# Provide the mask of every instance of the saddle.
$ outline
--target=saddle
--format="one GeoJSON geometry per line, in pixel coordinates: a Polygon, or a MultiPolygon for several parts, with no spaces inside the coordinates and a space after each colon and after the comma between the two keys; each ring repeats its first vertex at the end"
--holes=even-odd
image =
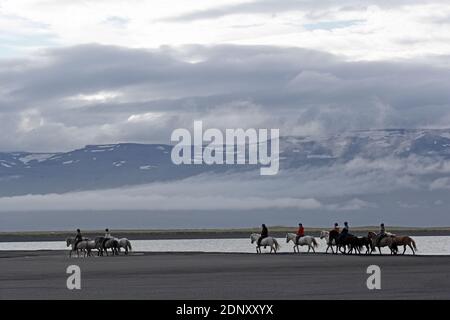
{"type": "Polygon", "coordinates": [[[297,235],[296,238],[296,245],[299,245],[300,239],[304,238],[306,236],[305,235],[298,237],[297,235]]]}

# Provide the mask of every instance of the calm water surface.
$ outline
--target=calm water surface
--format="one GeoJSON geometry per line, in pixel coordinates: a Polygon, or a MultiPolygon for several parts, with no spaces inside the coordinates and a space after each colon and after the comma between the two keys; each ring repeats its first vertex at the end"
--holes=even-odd
{"type": "MultiPolygon", "coordinates": [[[[190,252],[194,251],[201,252],[220,252],[255,253],[255,246],[251,244],[249,239],[239,238],[241,239],[188,239],[166,240],[135,240],[131,241],[134,251],[145,252],[190,252]]],[[[423,255],[450,255],[450,236],[418,236],[413,238],[416,242],[419,251],[417,253],[423,255]]],[[[47,242],[44,241],[40,242],[0,242],[0,250],[67,250],[65,241],[51,241],[47,242]]],[[[287,244],[285,238],[277,238],[281,246],[280,252],[293,252],[292,243],[287,244]]],[[[315,251],[320,252],[324,252],[326,248],[325,241],[317,238],[320,247],[315,251]]],[[[307,252],[307,247],[302,246],[299,251],[307,252]]],[[[388,253],[388,249],[384,247],[384,252],[388,253]]],[[[407,254],[412,252],[408,248],[407,254]]]]}

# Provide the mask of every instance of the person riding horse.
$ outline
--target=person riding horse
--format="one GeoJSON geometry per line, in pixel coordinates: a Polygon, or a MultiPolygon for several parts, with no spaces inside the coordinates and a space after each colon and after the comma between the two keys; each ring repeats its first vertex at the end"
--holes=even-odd
{"type": "Polygon", "coordinates": [[[381,223],[380,226],[380,230],[377,236],[376,242],[375,246],[379,246],[380,242],[381,242],[381,240],[387,236],[384,223],[381,223]]]}
{"type": "Polygon", "coordinates": [[[262,228],[260,237],[258,239],[258,243],[257,241],[258,246],[260,246],[263,239],[268,237],[268,230],[265,224],[262,224],[262,228]]]}
{"type": "Polygon", "coordinates": [[[78,243],[82,241],[83,239],[80,229],[77,229],[77,233],[74,240],[75,240],[73,248],[76,250],[78,243]]]}
{"type": "Polygon", "coordinates": [[[343,228],[341,233],[340,234],[339,238],[339,242],[343,241],[349,234],[349,229],[348,222],[344,222],[344,228],[343,228]]]}
{"type": "Polygon", "coordinates": [[[339,234],[340,233],[340,229],[337,222],[336,224],[335,222],[333,231],[337,232],[339,234]]]}
{"type": "Polygon", "coordinates": [[[110,233],[108,228],[106,229],[105,230],[105,234],[104,239],[102,245],[102,247],[105,251],[106,249],[105,244],[107,243],[105,242],[112,238],[111,234],[110,233]]]}
{"type": "Polygon", "coordinates": [[[302,223],[299,223],[299,227],[297,231],[295,242],[297,245],[298,243],[298,242],[300,238],[305,236],[303,224],[302,226],[302,223]]]}

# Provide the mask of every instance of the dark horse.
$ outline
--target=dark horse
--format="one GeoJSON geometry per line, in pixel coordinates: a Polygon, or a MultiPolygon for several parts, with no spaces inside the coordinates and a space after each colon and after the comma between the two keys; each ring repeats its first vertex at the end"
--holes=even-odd
{"type": "Polygon", "coordinates": [[[365,247],[366,249],[366,250],[365,254],[369,254],[373,251],[372,242],[368,237],[358,237],[356,243],[359,253],[361,253],[362,248],[365,247]]]}
{"type": "MultiPolygon", "coordinates": [[[[328,242],[331,244],[334,243],[336,244],[336,254],[338,251],[345,254],[349,253],[350,254],[354,252],[355,254],[357,253],[361,253],[360,251],[362,240],[361,240],[357,237],[351,234],[348,234],[342,238],[341,239],[340,233],[336,230],[331,230],[330,233],[328,242]],[[347,245],[349,250],[347,253],[347,245]]],[[[330,249],[333,251],[333,248],[330,249]]]]}
{"type": "Polygon", "coordinates": [[[352,254],[354,252],[355,254],[360,253],[360,247],[359,242],[360,244],[359,238],[351,234],[348,234],[343,238],[338,237],[337,242],[337,246],[340,252],[346,254],[347,247],[347,245],[349,249],[348,254],[352,254]]]}

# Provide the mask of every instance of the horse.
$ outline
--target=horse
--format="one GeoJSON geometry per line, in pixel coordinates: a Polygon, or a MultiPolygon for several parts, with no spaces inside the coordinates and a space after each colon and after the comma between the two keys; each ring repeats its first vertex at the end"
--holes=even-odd
{"type": "Polygon", "coordinates": [[[352,254],[354,252],[355,254],[358,253],[360,254],[360,243],[359,238],[351,234],[347,234],[344,238],[339,237],[336,239],[337,247],[341,253],[347,254],[346,249],[347,251],[347,245],[349,249],[348,254],[352,254]]]}
{"type": "Polygon", "coordinates": [[[306,252],[310,253],[311,248],[315,254],[315,249],[313,249],[318,247],[318,244],[314,237],[310,236],[304,236],[299,238],[298,243],[295,242],[296,240],[297,235],[293,233],[287,233],[286,236],[286,243],[289,243],[291,240],[294,244],[293,249],[294,249],[294,253],[297,252],[299,253],[299,245],[302,246],[307,245],[308,247],[308,251],[306,252]]]}
{"type": "Polygon", "coordinates": [[[416,243],[415,242],[411,237],[407,236],[394,236],[392,240],[392,242],[391,246],[395,246],[396,250],[393,252],[396,254],[398,250],[397,249],[398,246],[403,246],[404,248],[402,255],[404,255],[408,245],[411,250],[413,254],[414,255],[415,255],[415,251],[417,251],[416,243]]]}
{"type": "Polygon", "coordinates": [[[126,238],[120,238],[122,239],[118,239],[118,251],[120,254],[120,248],[124,248],[125,250],[125,254],[127,255],[130,250],[131,252],[132,248],[130,241],[126,238]]]}
{"type": "MultiPolygon", "coordinates": [[[[256,250],[257,253],[261,253],[261,251],[260,247],[263,246],[269,246],[271,250],[270,249],[270,253],[275,252],[273,253],[277,253],[277,252],[280,248],[281,247],[276,239],[272,237],[267,237],[263,239],[262,240],[259,246],[257,243],[256,250]]],[[[254,233],[250,235],[251,243],[257,242],[260,236],[260,234],[254,233]]]]}
{"type": "Polygon", "coordinates": [[[370,231],[367,237],[371,240],[372,244],[372,247],[371,254],[375,249],[377,246],[378,248],[380,256],[382,254],[381,249],[381,247],[387,247],[391,250],[391,254],[395,254],[397,250],[397,246],[393,241],[395,235],[394,235],[390,233],[386,233],[386,236],[384,237],[379,241],[378,240],[379,236],[375,233],[370,231]]]}
{"type": "Polygon", "coordinates": [[[95,245],[95,247],[98,251],[98,256],[103,256],[103,252],[107,250],[104,248],[103,247],[103,243],[105,239],[105,237],[101,236],[99,236],[94,239],[95,245]]]}
{"type": "Polygon", "coordinates": [[[365,253],[366,255],[371,253],[373,248],[372,247],[372,241],[367,237],[358,237],[356,243],[359,253],[361,253],[361,251],[362,247],[366,247],[366,251],[365,253]]]}
{"type": "MultiPolygon", "coordinates": [[[[82,238],[82,240],[78,242],[76,248],[75,245],[75,241],[76,243],[75,237],[70,237],[66,238],[66,245],[67,247],[71,246],[71,249],[69,253],[69,257],[71,257],[72,253],[72,252],[76,251],[77,253],[77,257],[80,257],[80,249],[83,253],[85,257],[86,256],[86,252],[89,247],[90,249],[90,242],[89,238],[82,238]]],[[[88,255],[90,255],[90,251],[88,251],[88,255]]]]}
{"type": "Polygon", "coordinates": [[[77,245],[77,249],[81,250],[83,252],[84,256],[84,257],[89,256],[91,256],[91,251],[92,249],[96,249],[95,242],[95,240],[90,240],[86,239],[88,240],[83,240],[78,243],[77,245]]]}
{"type": "Polygon", "coordinates": [[[335,253],[333,249],[333,246],[336,246],[336,253],[338,249],[337,242],[337,240],[339,236],[339,232],[335,230],[330,231],[326,231],[322,230],[320,234],[320,239],[324,239],[325,238],[327,243],[327,247],[325,253],[327,253],[329,248],[331,248],[332,253],[335,253]]]}

